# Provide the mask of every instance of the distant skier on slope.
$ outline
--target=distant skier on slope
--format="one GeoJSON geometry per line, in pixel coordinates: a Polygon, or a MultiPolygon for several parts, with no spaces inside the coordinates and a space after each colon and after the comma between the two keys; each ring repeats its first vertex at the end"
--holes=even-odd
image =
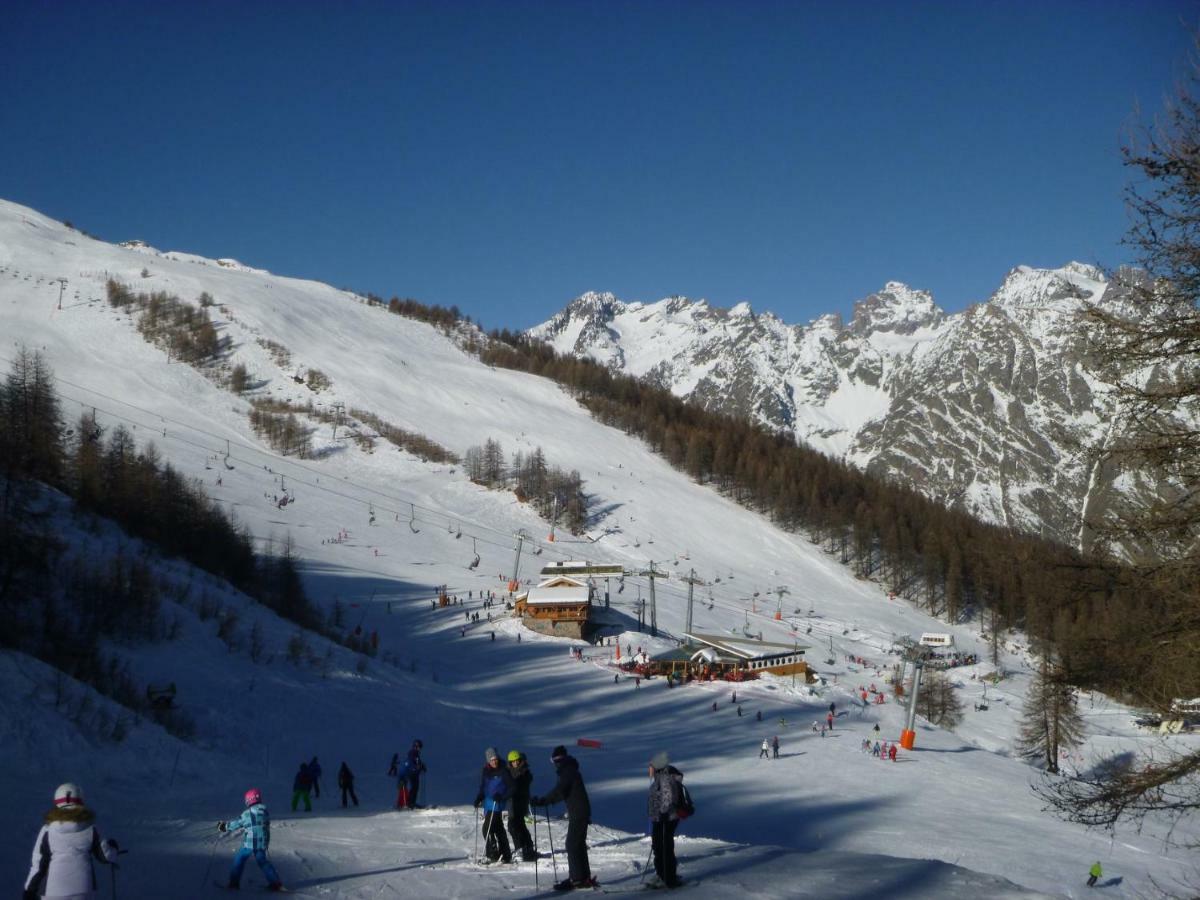
{"type": "Polygon", "coordinates": [[[769,758],[769,754],[770,746],[769,739],[764,737],[761,744],[760,753],[759,758],[769,758]]]}
{"type": "Polygon", "coordinates": [[[320,777],[322,773],[322,768],[319,763],[318,758],[315,754],[309,765],[309,772],[312,782],[313,794],[315,798],[320,798],[320,777]]]}
{"type": "Polygon", "coordinates": [[[426,772],[426,767],[422,760],[421,753],[423,746],[423,742],[417,738],[412,744],[407,754],[406,767],[407,789],[408,793],[407,802],[407,809],[414,809],[417,805],[422,773],[426,772]]]}
{"type": "Polygon", "coordinates": [[[303,799],[305,812],[312,812],[311,797],[312,780],[308,764],[302,762],[293,781],[293,793],[291,805],[292,812],[296,811],[299,803],[303,799]]]}
{"type": "Polygon", "coordinates": [[[267,856],[270,840],[270,825],[269,814],[258,789],[250,788],[244,795],[245,810],[238,819],[217,822],[217,830],[222,833],[243,831],[243,844],[235,855],[229,874],[228,889],[238,891],[245,864],[252,855],[268,881],[268,891],[283,891],[283,885],[276,869],[267,856]]]}
{"type": "Polygon", "coordinates": [[[344,809],[347,805],[347,793],[356,808],[359,804],[354,789],[354,783],[355,777],[353,773],[349,768],[346,762],[343,761],[338,772],[338,786],[341,792],[341,804],[344,809]]]}
{"type": "Polygon", "coordinates": [[[23,891],[23,900],[63,897],[91,900],[96,897],[93,859],[106,864],[115,864],[119,848],[115,840],[102,840],[94,825],[95,813],[85,805],[81,789],[73,783],[63,783],[54,792],[54,806],[45,815],[43,824],[35,841],[31,866],[23,891]]]}

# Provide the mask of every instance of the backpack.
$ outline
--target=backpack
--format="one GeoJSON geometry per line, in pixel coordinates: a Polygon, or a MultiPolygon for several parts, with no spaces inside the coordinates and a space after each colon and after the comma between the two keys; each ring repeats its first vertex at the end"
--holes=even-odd
{"type": "Polygon", "coordinates": [[[678,803],[675,810],[676,815],[680,820],[685,819],[695,814],[696,809],[689,791],[681,781],[679,784],[679,792],[678,803]]]}

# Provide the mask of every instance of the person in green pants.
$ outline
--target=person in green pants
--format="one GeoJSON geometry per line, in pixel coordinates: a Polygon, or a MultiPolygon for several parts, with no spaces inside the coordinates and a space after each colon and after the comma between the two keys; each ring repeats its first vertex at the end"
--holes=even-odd
{"type": "Polygon", "coordinates": [[[293,794],[291,806],[292,811],[296,811],[299,801],[303,799],[305,812],[310,812],[312,808],[311,800],[312,778],[307,763],[301,763],[299,770],[293,781],[293,794]]]}

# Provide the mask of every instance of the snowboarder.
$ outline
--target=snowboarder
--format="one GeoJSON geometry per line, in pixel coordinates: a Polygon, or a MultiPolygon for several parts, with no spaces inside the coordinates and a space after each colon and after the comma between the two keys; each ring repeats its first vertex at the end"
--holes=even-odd
{"type": "Polygon", "coordinates": [[[565,846],[568,858],[569,877],[554,886],[556,890],[567,890],[592,886],[593,882],[587,853],[586,838],[591,812],[590,803],[578,762],[568,754],[564,746],[560,745],[552,750],[551,761],[555,765],[557,778],[554,788],[546,796],[531,797],[530,803],[534,807],[545,806],[562,801],[566,804],[568,826],[565,846]]]}
{"type": "Polygon", "coordinates": [[[320,784],[319,780],[322,773],[322,769],[319,763],[317,756],[314,756],[309,764],[309,773],[312,780],[313,796],[319,799],[320,795],[320,784]]]}
{"type": "Polygon", "coordinates": [[[677,862],[674,846],[674,836],[679,823],[678,811],[682,805],[682,773],[669,763],[669,757],[667,751],[661,751],[653,756],[649,762],[649,775],[651,779],[648,800],[648,812],[651,829],[655,874],[647,885],[653,888],[665,887],[674,888],[681,884],[677,874],[677,862]]]}
{"type": "Polygon", "coordinates": [[[308,764],[302,762],[293,783],[293,794],[291,806],[292,812],[296,811],[299,801],[303,799],[305,812],[312,811],[311,798],[312,779],[308,764]]]}
{"type": "Polygon", "coordinates": [[[426,771],[426,767],[421,758],[421,751],[423,747],[422,741],[418,739],[413,741],[407,756],[406,764],[407,794],[408,792],[406,808],[411,809],[416,808],[422,773],[426,771]]]}
{"type": "Polygon", "coordinates": [[[777,735],[772,738],[772,757],[778,760],[779,756],[779,739],[777,735]]]}
{"type": "Polygon", "coordinates": [[[501,860],[505,863],[512,863],[512,854],[503,828],[502,815],[508,800],[515,791],[515,783],[508,769],[501,764],[497,750],[489,746],[485,751],[485,764],[482,768],[479,789],[474,802],[474,808],[484,807],[482,831],[485,842],[485,857],[490,862],[501,860]]]}
{"type": "Polygon", "coordinates": [[[243,831],[243,845],[235,854],[229,875],[228,890],[238,890],[242,873],[247,860],[253,855],[268,882],[268,891],[283,891],[283,885],[276,869],[267,856],[270,840],[269,814],[262,801],[260,791],[254,787],[244,793],[245,810],[238,819],[217,822],[217,830],[222,833],[243,831]]]}
{"type": "Polygon", "coordinates": [[[52,808],[44,815],[44,823],[35,841],[31,867],[25,883],[23,897],[28,900],[44,897],[66,897],[90,900],[96,897],[93,859],[114,866],[120,848],[115,840],[102,840],[94,825],[95,813],[85,805],[81,789],[73,783],[64,783],[55,790],[52,808]]]}
{"type": "Polygon", "coordinates": [[[761,745],[759,758],[769,758],[769,748],[770,746],[768,738],[764,737],[761,745]]]}
{"type": "Polygon", "coordinates": [[[507,754],[508,766],[515,786],[511,799],[511,809],[508,816],[508,831],[512,839],[513,851],[520,852],[523,861],[529,862],[536,860],[538,856],[528,829],[525,824],[525,819],[529,813],[529,802],[532,777],[525,754],[521,751],[513,750],[507,754]]]}
{"type": "Polygon", "coordinates": [[[1101,863],[1100,861],[1096,861],[1091,867],[1089,871],[1089,877],[1087,881],[1087,886],[1094,887],[1099,879],[1103,875],[1101,863]]]}
{"type": "Polygon", "coordinates": [[[343,760],[338,772],[338,786],[341,791],[341,804],[344,809],[347,805],[347,793],[356,808],[359,804],[354,789],[354,775],[343,760]]]}

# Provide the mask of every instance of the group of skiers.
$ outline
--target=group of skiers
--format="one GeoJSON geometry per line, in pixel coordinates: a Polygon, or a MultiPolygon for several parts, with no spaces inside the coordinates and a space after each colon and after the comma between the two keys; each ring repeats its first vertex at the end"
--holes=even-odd
{"type": "Polygon", "coordinates": [[[422,773],[426,772],[426,767],[421,757],[423,743],[419,738],[412,742],[402,766],[399,761],[399,754],[393,754],[387,774],[397,778],[397,797],[395,808],[401,810],[411,810],[417,807],[421,784],[422,773]]]}

